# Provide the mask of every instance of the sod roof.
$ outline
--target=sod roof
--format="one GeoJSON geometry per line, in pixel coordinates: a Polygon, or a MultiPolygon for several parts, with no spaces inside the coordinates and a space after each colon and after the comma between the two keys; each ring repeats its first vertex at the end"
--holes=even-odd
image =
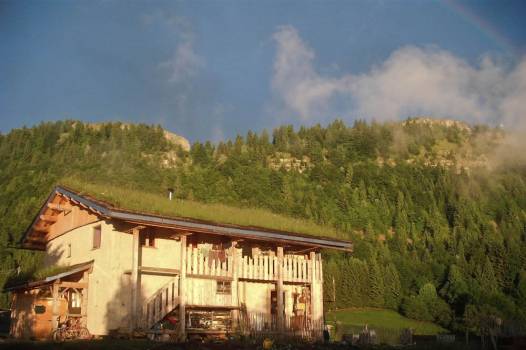
{"type": "MultiPolygon", "coordinates": [[[[104,184],[97,184],[81,182],[76,180],[68,180],[65,185],[57,186],[48,199],[49,202],[55,192],[78,201],[83,201],[85,205],[100,215],[124,221],[137,222],[182,228],[187,228],[192,231],[220,234],[258,239],[295,242],[299,244],[347,250],[352,250],[352,244],[348,241],[340,239],[344,234],[329,226],[323,226],[307,220],[289,217],[273,213],[267,210],[254,208],[243,208],[214,203],[204,203],[195,201],[178,199],[170,200],[166,195],[104,184]]],[[[46,205],[45,203],[32,225],[36,224],[46,205]]]]}

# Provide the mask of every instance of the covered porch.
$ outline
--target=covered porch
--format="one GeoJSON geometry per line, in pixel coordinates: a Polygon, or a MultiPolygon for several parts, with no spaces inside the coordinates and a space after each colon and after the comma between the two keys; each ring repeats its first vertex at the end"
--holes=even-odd
{"type": "Polygon", "coordinates": [[[67,320],[76,323],[80,326],[87,327],[88,277],[92,267],[92,261],[70,266],[64,271],[37,281],[21,283],[4,289],[12,293],[11,308],[11,324],[10,335],[17,338],[34,339],[51,339],[54,331],[58,328],[61,323],[67,320]]]}

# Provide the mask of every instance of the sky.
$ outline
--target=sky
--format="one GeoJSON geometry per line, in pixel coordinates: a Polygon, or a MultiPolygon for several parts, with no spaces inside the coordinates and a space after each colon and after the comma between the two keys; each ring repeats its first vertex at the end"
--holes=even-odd
{"type": "Polygon", "coordinates": [[[337,118],[350,124],[355,120],[397,120],[419,115],[464,120],[471,123],[487,123],[511,128],[524,123],[526,106],[526,5],[524,1],[347,0],[302,1],[200,0],[189,1],[37,0],[0,0],[0,133],[50,120],[77,119],[89,122],[118,121],[158,124],[193,141],[220,141],[251,130],[259,131],[285,124],[301,125],[326,124],[337,118]]]}

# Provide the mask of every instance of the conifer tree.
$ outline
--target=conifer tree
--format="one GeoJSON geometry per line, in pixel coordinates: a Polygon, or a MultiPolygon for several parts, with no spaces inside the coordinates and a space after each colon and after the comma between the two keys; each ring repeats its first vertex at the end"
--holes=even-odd
{"type": "Polygon", "coordinates": [[[395,265],[391,263],[386,266],[384,273],[384,290],[385,306],[392,309],[397,310],[401,299],[401,285],[399,275],[395,265]]]}
{"type": "Polygon", "coordinates": [[[386,304],[384,298],[385,292],[383,278],[381,270],[375,257],[369,261],[368,269],[369,279],[369,305],[376,307],[382,307],[386,304]]]}

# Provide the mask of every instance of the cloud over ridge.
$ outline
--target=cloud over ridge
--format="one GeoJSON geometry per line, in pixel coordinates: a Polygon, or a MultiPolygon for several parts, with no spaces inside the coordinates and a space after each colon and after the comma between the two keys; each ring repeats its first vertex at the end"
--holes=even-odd
{"type": "Polygon", "coordinates": [[[277,49],[273,67],[272,90],[286,112],[296,114],[304,121],[316,120],[327,117],[359,118],[381,120],[394,120],[416,115],[431,115],[437,117],[449,117],[470,122],[503,123],[507,126],[524,124],[526,105],[526,57],[511,68],[504,62],[484,56],[477,65],[473,65],[445,50],[437,48],[408,46],[397,49],[382,63],[361,74],[342,74],[337,77],[325,76],[317,71],[314,64],[316,53],[304,42],[295,28],[291,26],[282,26],[277,29],[273,36],[277,49]]]}

